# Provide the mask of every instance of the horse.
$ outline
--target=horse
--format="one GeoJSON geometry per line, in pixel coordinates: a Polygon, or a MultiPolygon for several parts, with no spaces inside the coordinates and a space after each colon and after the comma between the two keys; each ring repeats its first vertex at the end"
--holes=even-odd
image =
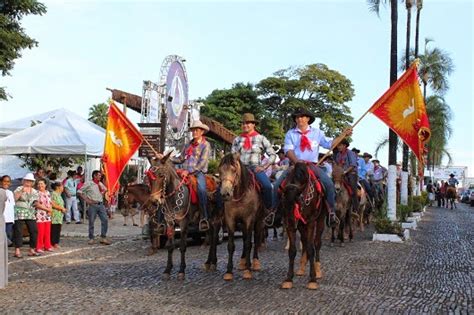
{"type": "MultiPolygon", "coordinates": [[[[173,266],[172,258],[174,249],[175,228],[176,224],[180,229],[180,246],[181,259],[178,274],[178,280],[184,280],[186,265],[185,259],[187,232],[190,223],[198,223],[200,214],[198,205],[191,202],[191,193],[190,189],[186,183],[187,178],[181,178],[178,174],[175,168],[169,159],[171,152],[161,159],[155,158],[149,158],[151,167],[147,173],[150,179],[151,191],[150,199],[159,204],[159,208],[153,217],[158,223],[158,210],[163,214],[166,227],[167,241],[165,245],[168,251],[167,265],[164,271],[164,278],[169,279],[173,266]]],[[[209,233],[210,245],[207,270],[216,270],[217,259],[215,254],[221,221],[215,214],[215,209],[209,201],[210,226],[209,233]]]]}
{"type": "Polygon", "coordinates": [[[290,171],[283,185],[282,196],[280,205],[290,245],[288,253],[289,257],[289,267],[287,276],[281,286],[282,289],[289,289],[293,287],[294,265],[297,250],[295,242],[297,229],[300,233],[303,249],[303,255],[301,261],[304,274],[304,267],[307,259],[309,262],[309,281],[306,288],[313,290],[319,288],[316,280],[322,277],[320,262],[320,252],[327,208],[323,196],[321,185],[313,173],[314,172],[308,170],[309,166],[303,162],[298,162],[290,171]]]}
{"type": "Polygon", "coordinates": [[[132,224],[136,227],[134,216],[136,214],[136,210],[139,206],[141,209],[140,222],[140,226],[143,226],[145,211],[144,212],[145,207],[152,205],[149,201],[150,195],[150,189],[148,185],[144,184],[134,184],[132,185],[123,185],[119,191],[118,200],[118,208],[121,212],[124,217],[124,225],[128,224],[127,223],[127,217],[130,216],[132,217],[132,224]]]}
{"type": "Polygon", "coordinates": [[[355,215],[357,224],[359,225],[360,231],[364,232],[364,224],[365,226],[364,218],[365,216],[369,217],[371,207],[370,203],[368,199],[369,198],[367,193],[364,188],[359,182],[358,184],[358,189],[359,207],[357,216],[356,217],[355,215]]]}
{"type": "MultiPolygon", "coordinates": [[[[341,247],[344,246],[344,229],[347,224],[349,232],[349,239],[351,242],[353,238],[352,221],[352,203],[350,191],[350,187],[345,178],[344,170],[341,166],[334,163],[332,171],[332,176],[335,188],[336,198],[336,202],[335,207],[336,215],[339,219],[338,230],[338,238],[341,243],[341,247]]],[[[332,227],[331,244],[333,244],[335,240],[335,231],[336,227],[332,227]]]]}
{"type": "Polygon", "coordinates": [[[456,205],[455,201],[457,197],[456,190],[457,189],[453,186],[448,186],[446,190],[446,207],[447,209],[449,204],[451,209],[452,210],[457,208],[456,205]]]}
{"type": "Polygon", "coordinates": [[[244,270],[243,275],[243,279],[252,279],[252,271],[259,271],[261,267],[258,256],[258,248],[261,244],[263,232],[263,224],[264,210],[255,175],[241,163],[239,154],[227,154],[221,160],[218,170],[221,181],[220,193],[224,202],[224,220],[227,228],[228,236],[228,260],[226,272],[224,276],[224,280],[229,281],[233,280],[233,256],[235,249],[234,235],[237,221],[242,221],[243,244],[243,250],[239,266],[239,269],[244,270]],[[252,265],[250,261],[250,256],[252,248],[252,236],[254,236],[254,247],[252,265]]]}

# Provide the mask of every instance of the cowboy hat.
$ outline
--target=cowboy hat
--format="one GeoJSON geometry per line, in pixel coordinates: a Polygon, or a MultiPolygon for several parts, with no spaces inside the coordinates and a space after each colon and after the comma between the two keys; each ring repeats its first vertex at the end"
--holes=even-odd
{"type": "Polygon", "coordinates": [[[372,160],[373,163],[379,163],[380,165],[380,161],[376,159],[372,160]]]}
{"type": "Polygon", "coordinates": [[[251,113],[244,113],[242,116],[242,122],[244,123],[248,123],[248,122],[256,124],[260,123],[255,119],[255,116],[251,113]]]}
{"type": "Polygon", "coordinates": [[[33,173],[27,173],[23,179],[24,180],[26,180],[35,181],[35,177],[34,177],[33,173]]]}
{"type": "Polygon", "coordinates": [[[456,175],[452,173],[448,176],[453,177],[456,175]]]}
{"type": "Polygon", "coordinates": [[[371,159],[372,157],[372,155],[366,152],[364,152],[363,157],[363,158],[368,157],[371,159]]]}
{"type": "Polygon", "coordinates": [[[354,147],[353,146],[352,150],[354,153],[359,154],[360,152],[360,150],[354,147]]]}
{"type": "Polygon", "coordinates": [[[193,122],[189,128],[190,130],[198,128],[203,130],[207,133],[209,131],[209,127],[201,122],[202,121],[198,120],[193,122]]]}
{"type": "Polygon", "coordinates": [[[311,112],[304,108],[300,107],[301,108],[297,108],[296,111],[292,114],[292,118],[294,121],[297,117],[304,116],[308,117],[310,118],[308,124],[312,124],[315,120],[315,117],[311,112]]]}
{"type": "Polygon", "coordinates": [[[347,147],[349,147],[350,144],[347,138],[345,138],[338,143],[341,144],[342,144],[346,146],[347,147]]]}

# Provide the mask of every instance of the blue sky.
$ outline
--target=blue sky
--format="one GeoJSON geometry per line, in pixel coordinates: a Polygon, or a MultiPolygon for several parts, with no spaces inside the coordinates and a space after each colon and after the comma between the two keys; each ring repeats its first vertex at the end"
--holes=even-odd
{"type": "MultiPolygon", "coordinates": [[[[65,106],[86,118],[89,106],[105,101],[110,95],[106,87],[120,89],[141,95],[142,80],[158,81],[161,62],[168,54],[176,54],[186,57],[191,99],[207,96],[213,89],[230,87],[235,82],[256,82],[283,68],[314,63],[324,63],[348,77],[353,83],[356,95],[349,104],[355,119],[364,113],[389,86],[389,65],[390,23],[389,8],[382,7],[380,17],[368,11],[366,1],[176,1],[57,1],[44,1],[48,8],[47,14],[40,17],[25,17],[23,24],[27,33],[40,42],[39,47],[24,52],[22,58],[17,60],[12,76],[1,78],[1,86],[6,86],[13,98],[6,102],[0,102],[0,121],[7,121],[65,106]]],[[[449,81],[451,88],[444,97],[454,113],[453,127],[455,131],[448,145],[456,166],[468,166],[470,175],[474,177],[473,76],[473,3],[468,0],[440,1],[425,1],[421,17],[421,41],[427,36],[435,40],[430,45],[446,50],[454,61],[456,68],[449,81]]],[[[353,145],[364,151],[373,152],[377,141],[388,134],[388,128],[370,114],[355,128],[353,145]]],[[[399,5],[399,53],[405,48],[406,11],[403,3],[399,5]]],[[[378,155],[383,164],[387,164],[387,152],[383,151],[378,155]]]]}

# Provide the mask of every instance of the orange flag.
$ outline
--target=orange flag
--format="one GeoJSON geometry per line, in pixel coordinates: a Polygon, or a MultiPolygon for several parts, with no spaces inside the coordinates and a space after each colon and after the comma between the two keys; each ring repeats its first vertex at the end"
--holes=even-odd
{"type": "Polygon", "coordinates": [[[120,110],[113,101],[110,101],[105,141],[104,153],[102,159],[104,166],[104,170],[106,178],[106,184],[110,196],[118,189],[118,181],[126,165],[132,156],[140,146],[143,141],[142,135],[120,110]]]}
{"type": "Polygon", "coordinates": [[[415,61],[405,72],[374,104],[369,110],[371,112],[391,128],[410,148],[417,157],[420,162],[424,162],[424,144],[429,140],[431,132],[425,105],[418,81],[417,62],[415,61]]]}

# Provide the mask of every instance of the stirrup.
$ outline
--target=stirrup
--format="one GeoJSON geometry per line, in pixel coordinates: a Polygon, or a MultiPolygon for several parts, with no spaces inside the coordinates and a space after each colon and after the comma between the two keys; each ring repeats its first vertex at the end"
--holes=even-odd
{"type": "Polygon", "coordinates": [[[204,218],[199,221],[199,231],[204,232],[208,230],[209,230],[210,225],[208,220],[205,218],[204,218]],[[205,227],[203,227],[203,224],[205,224],[205,227]]]}
{"type": "Polygon", "coordinates": [[[270,211],[270,213],[265,217],[264,221],[266,226],[269,227],[273,226],[274,224],[275,217],[275,213],[274,211],[270,211]]]}

